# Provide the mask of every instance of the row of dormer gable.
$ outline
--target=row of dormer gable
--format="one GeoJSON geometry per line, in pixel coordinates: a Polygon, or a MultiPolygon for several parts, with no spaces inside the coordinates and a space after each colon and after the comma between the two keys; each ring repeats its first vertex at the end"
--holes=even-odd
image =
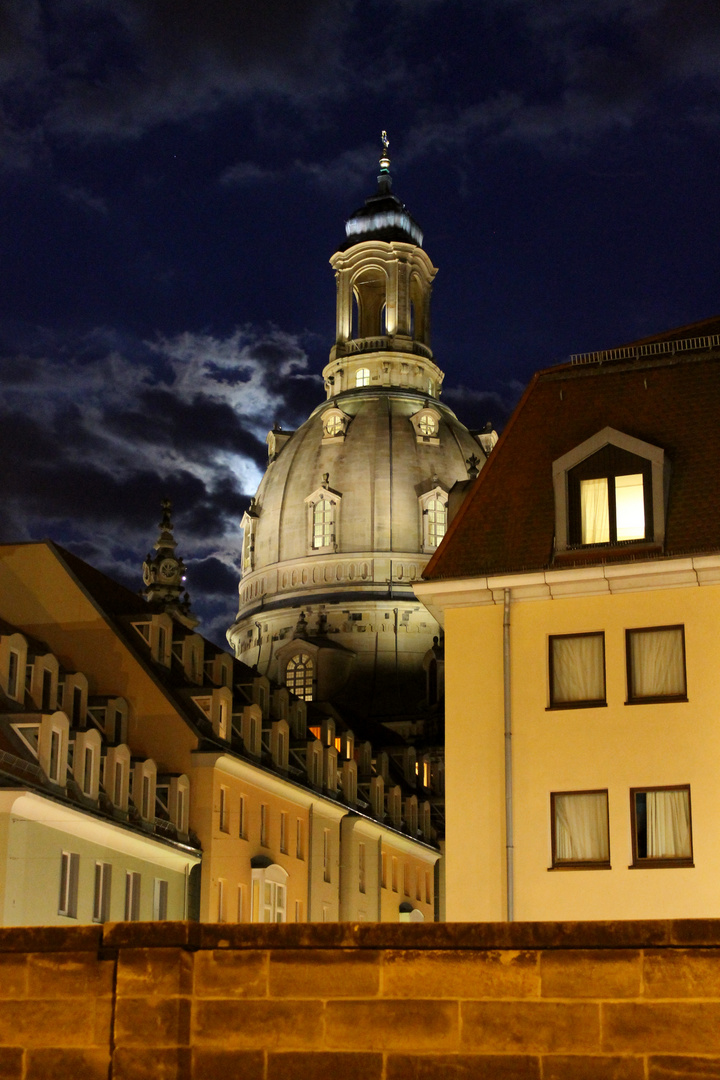
{"type": "Polygon", "coordinates": [[[134,758],[127,743],[128,723],[128,703],[124,697],[109,695],[89,696],[88,680],[82,672],[66,672],[54,654],[42,643],[4,623],[0,635],[0,688],[4,697],[4,731],[7,742],[18,754],[5,749],[5,763],[14,775],[21,776],[23,760],[35,761],[44,779],[77,803],[155,827],[158,811],[183,839],[188,836],[189,781],[186,775],[158,777],[154,760],[134,758]]]}
{"type": "Polygon", "coordinates": [[[429,760],[418,759],[412,747],[375,752],[370,742],[356,743],[353,732],[331,716],[308,717],[313,705],[227,654],[215,652],[213,646],[174,622],[169,615],[147,613],[147,618],[131,620],[154,662],[168,668],[175,675],[173,693],[201,733],[200,737],[283,775],[287,780],[309,787],[409,834],[431,841],[435,834],[430,822],[431,772],[429,760]],[[427,796],[420,812],[415,789],[427,796]]]}

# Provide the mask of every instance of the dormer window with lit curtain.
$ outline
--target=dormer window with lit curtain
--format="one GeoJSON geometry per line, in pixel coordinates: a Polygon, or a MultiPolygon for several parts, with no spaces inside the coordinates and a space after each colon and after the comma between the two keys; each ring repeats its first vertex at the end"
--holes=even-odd
{"type": "Polygon", "coordinates": [[[610,445],[568,473],[569,537],[571,544],[591,545],[596,544],[613,544],[647,539],[647,525],[652,522],[652,495],[649,463],[610,445]]]}
{"type": "Polygon", "coordinates": [[[606,428],[553,463],[556,521],[556,551],[602,545],[614,546],[644,542],[662,545],[664,538],[664,510],[667,470],[663,450],[611,428],[606,428]]]}

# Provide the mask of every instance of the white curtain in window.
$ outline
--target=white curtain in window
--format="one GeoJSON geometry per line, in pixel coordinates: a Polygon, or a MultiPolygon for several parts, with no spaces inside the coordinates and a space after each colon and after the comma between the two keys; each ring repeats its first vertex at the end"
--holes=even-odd
{"type": "Polygon", "coordinates": [[[561,704],[570,702],[603,701],[605,697],[604,678],[603,634],[591,634],[582,636],[554,637],[552,643],[553,685],[552,704],[561,704]]]}
{"type": "Polygon", "coordinates": [[[616,523],[617,541],[641,539],[645,536],[645,524],[643,474],[629,474],[615,477],[616,523]]]}
{"type": "Polygon", "coordinates": [[[602,477],[597,479],[580,480],[581,517],[581,538],[583,544],[608,543],[610,538],[609,517],[608,486],[607,478],[602,477]]]}
{"type": "Polygon", "coordinates": [[[559,861],[607,861],[609,857],[607,802],[607,792],[567,794],[556,795],[554,799],[555,819],[555,859],[559,861]]]}
{"type": "Polygon", "coordinates": [[[647,858],[691,858],[689,795],[688,790],[671,790],[669,791],[647,791],[646,796],[647,828],[647,858]]]}
{"type": "Polygon", "coordinates": [[[632,685],[631,697],[660,697],[686,694],[686,690],[682,638],[682,628],[674,628],[630,632],[630,661],[632,685]]]}

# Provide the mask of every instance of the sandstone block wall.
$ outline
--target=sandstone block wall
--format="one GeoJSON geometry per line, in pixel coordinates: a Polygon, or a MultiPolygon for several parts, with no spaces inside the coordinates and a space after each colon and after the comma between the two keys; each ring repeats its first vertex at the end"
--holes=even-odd
{"type": "Polygon", "coordinates": [[[342,1080],[720,1080],[720,920],[613,923],[229,925],[174,923],[0,930],[0,1080],[342,1080]]]}

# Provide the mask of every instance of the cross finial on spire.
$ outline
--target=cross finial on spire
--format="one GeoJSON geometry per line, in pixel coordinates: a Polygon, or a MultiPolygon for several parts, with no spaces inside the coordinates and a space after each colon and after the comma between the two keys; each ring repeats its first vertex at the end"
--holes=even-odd
{"type": "Polygon", "coordinates": [[[380,165],[381,173],[385,173],[389,172],[390,161],[389,156],[389,139],[385,130],[381,132],[382,154],[380,160],[380,165]]]}

